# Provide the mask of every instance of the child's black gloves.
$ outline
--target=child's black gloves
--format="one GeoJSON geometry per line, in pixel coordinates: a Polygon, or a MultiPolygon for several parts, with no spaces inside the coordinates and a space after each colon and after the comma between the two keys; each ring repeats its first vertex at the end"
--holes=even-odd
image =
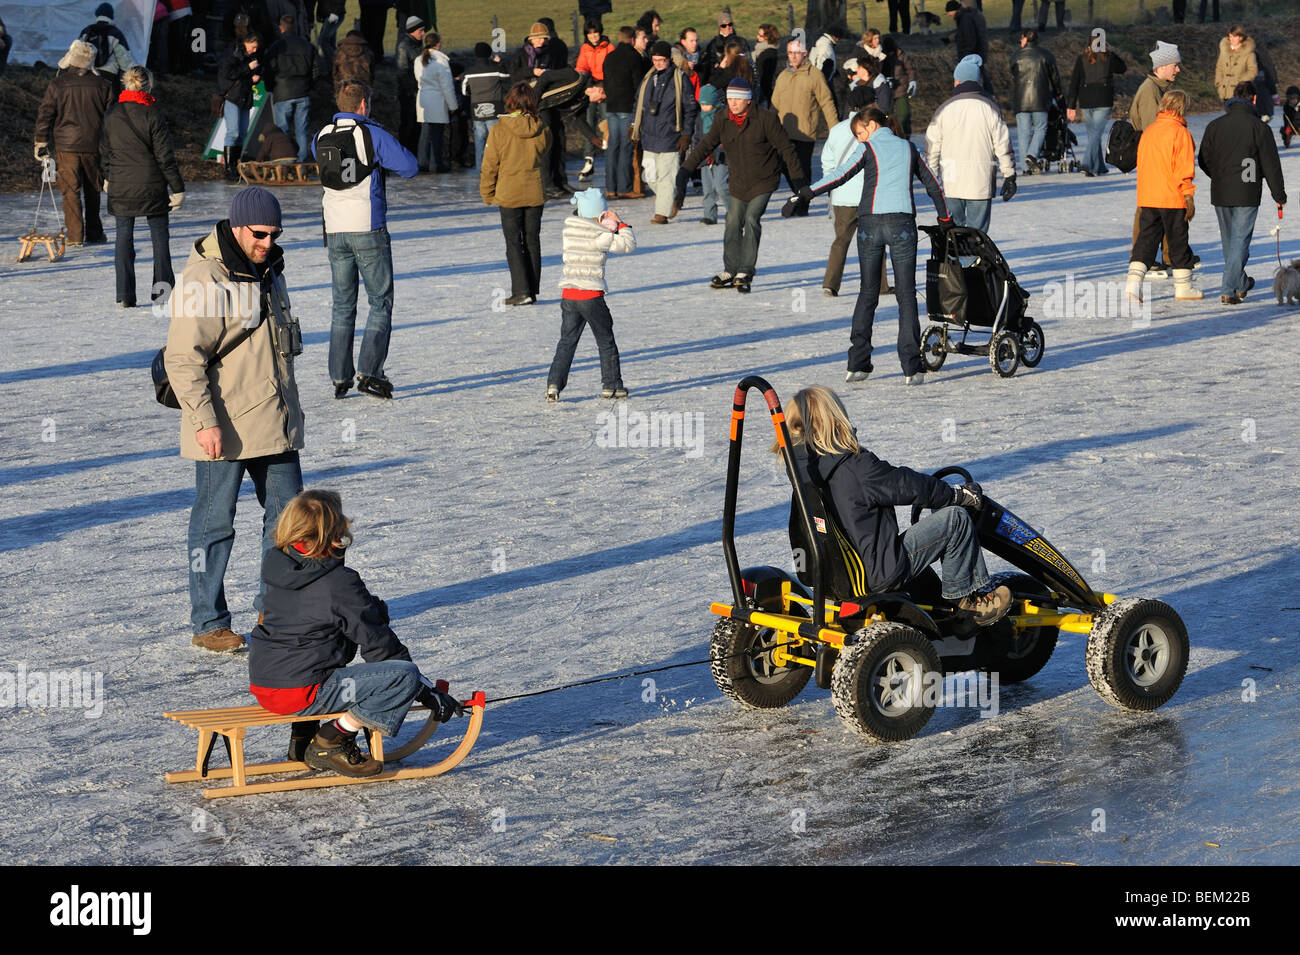
{"type": "Polygon", "coordinates": [[[982,489],[978,483],[972,482],[953,488],[953,505],[957,506],[978,509],[983,503],[982,489]]]}
{"type": "Polygon", "coordinates": [[[464,714],[464,707],[461,703],[448,693],[424,686],[416,697],[417,701],[428,707],[438,721],[445,723],[455,716],[460,716],[464,714]]]}

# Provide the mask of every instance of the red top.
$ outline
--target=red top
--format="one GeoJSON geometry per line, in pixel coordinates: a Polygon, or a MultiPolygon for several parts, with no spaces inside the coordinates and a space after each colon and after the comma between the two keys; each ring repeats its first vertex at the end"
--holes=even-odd
{"type": "Polygon", "coordinates": [[[313,702],[320,684],[306,687],[294,688],[266,688],[250,685],[250,691],[255,697],[260,705],[271,712],[283,715],[295,714],[306,708],[313,702]]]}

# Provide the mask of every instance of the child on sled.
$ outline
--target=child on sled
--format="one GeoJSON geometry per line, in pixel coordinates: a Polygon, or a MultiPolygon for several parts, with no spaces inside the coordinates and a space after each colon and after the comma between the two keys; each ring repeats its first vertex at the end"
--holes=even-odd
{"type": "Polygon", "coordinates": [[[460,703],[425,680],[390,626],[386,604],[371,594],[357,573],[344,565],[345,550],[352,542],[349,520],[343,513],[338,492],[307,489],[291,500],[279,517],[274,548],[266,552],[261,571],[266,585],[262,619],[250,636],[250,690],[264,708],[279,714],[309,716],[346,710],[346,714],[321,726],[314,719],[294,723],[288,758],[305,761],[311,767],[358,778],[381,773],[383,764],[359,752],[355,734],[364,726],[394,736],[413,702],[426,704],[441,722],[463,712],[460,703]],[[348,666],[359,649],[364,663],[348,666]]]}

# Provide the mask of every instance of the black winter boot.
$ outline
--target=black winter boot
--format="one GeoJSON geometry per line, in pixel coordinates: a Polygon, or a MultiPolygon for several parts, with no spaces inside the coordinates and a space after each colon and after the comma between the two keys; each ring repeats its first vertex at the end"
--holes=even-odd
{"type": "Polygon", "coordinates": [[[237,146],[226,147],[224,152],[226,168],[225,171],[225,179],[229,182],[234,182],[239,180],[238,164],[241,158],[241,147],[237,146]]]}

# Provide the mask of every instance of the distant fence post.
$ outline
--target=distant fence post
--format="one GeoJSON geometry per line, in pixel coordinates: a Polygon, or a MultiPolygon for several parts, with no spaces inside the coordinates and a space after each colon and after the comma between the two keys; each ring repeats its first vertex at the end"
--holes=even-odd
{"type": "Polygon", "coordinates": [[[867,3],[863,2],[859,3],[859,7],[861,18],[861,24],[862,26],[861,33],[865,35],[868,26],[866,4],[867,3]]]}
{"type": "Polygon", "coordinates": [[[795,19],[793,5],[788,3],[787,8],[787,14],[788,26],[787,35],[793,35],[795,27],[795,19]]]}
{"type": "Polygon", "coordinates": [[[573,50],[578,50],[583,40],[583,35],[581,31],[581,25],[579,19],[579,12],[575,10],[571,13],[571,17],[574,40],[573,50]]]}

